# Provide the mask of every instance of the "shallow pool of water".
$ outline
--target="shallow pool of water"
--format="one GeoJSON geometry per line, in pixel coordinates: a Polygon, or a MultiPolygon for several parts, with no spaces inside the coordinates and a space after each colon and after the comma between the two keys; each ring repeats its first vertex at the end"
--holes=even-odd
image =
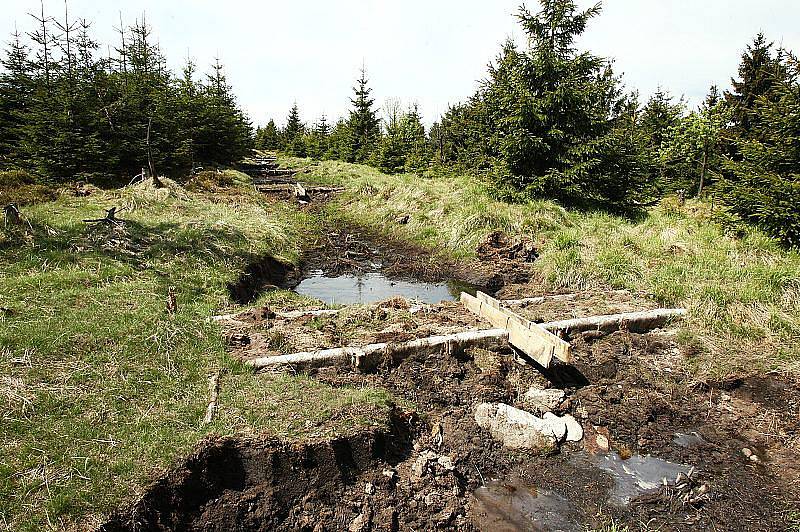
{"type": "Polygon", "coordinates": [[[474,491],[473,518],[480,529],[485,530],[520,531],[537,530],[577,532],[583,529],[574,517],[574,509],[568,500],[557,493],[528,486],[519,481],[513,480],[509,482],[491,481],[474,491]]]}
{"type": "Polygon", "coordinates": [[[611,453],[591,456],[587,459],[593,464],[608,473],[614,480],[614,487],[610,494],[610,501],[622,505],[626,505],[634,498],[641,495],[657,492],[664,484],[673,485],[679,473],[687,474],[691,467],[650,456],[636,455],[626,459],[621,458],[618,453],[611,453]]]}
{"type": "Polygon", "coordinates": [[[462,291],[474,294],[476,288],[457,281],[430,283],[418,281],[402,281],[389,279],[379,273],[368,273],[361,275],[345,275],[334,277],[325,277],[322,272],[316,271],[302,281],[295,289],[297,293],[321,300],[329,305],[368,304],[398,296],[427,303],[436,303],[448,300],[458,300],[462,291]]]}

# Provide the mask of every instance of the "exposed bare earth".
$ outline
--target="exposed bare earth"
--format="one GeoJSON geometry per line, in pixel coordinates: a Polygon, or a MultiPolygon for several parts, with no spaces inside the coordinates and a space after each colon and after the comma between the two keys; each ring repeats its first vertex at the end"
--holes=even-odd
{"type": "MultiPolygon", "coordinates": [[[[333,387],[370,385],[388,389],[397,398],[384,428],[355,433],[338,439],[292,444],[265,439],[211,439],[156,482],[140,501],[119,511],[105,526],[104,530],[457,530],[580,529],[616,523],[662,530],[782,530],[788,527],[800,497],[798,384],[773,375],[718,382],[698,382],[689,377],[684,362],[688,347],[680,346],[672,329],[635,334],[622,330],[605,336],[591,331],[572,338],[574,366],[557,366],[543,373],[514,361],[510,347],[414,356],[363,374],[344,364],[315,370],[313,377],[333,387]],[[475,423],[474,408],[481,402],[505,403],[525,409],[522,396],[531,386],[562,389],[566,395],[553,412],[574,415],[586,432],[582,442],[561,444],[555,453],[543,454],[506,449],[475,423]],[[686,485],[659,487],[624,504],[614,499],[615,480],[597,465],[598,457],[618,457],[622,462],[649,455],[695,468],[686,485]],[[543,497],[553,506],[547,515],[530,510],[525,504],[543,497]]],[[[255,309],[225,321],[231,350],[240,358],[408,339],[475,328],[488,328],[456,303],[422,306],[397,299],[322,316],[287,317],[271,312],[290,309],[255,309]]],[[[654,308],[652,300],[618,292],[582,294],[576,298],[548,300],[517,307],[529,320],[542,321],[654,308]]],[[[360,239],[338,235],[317,249],[340,249],[334,261],[338,272],[359,266],[359,254],[348,253],[360,239]]],[[[537,295],[531,287],[511,286],[517,280],[499,272],[496,288],[507,297],[537,295]]],[[[424,270],[434,258],[405,253],[405,274],[424,270]]],[[[526,253],[501,259],[503,272],[515,261],[523,268],[526,253]]],[[[327,253],[319,250],[309,256],[307,265],[327,253]]],[[[391,251],[379,253],[390,267],[391,251]]],[[[373,256],[368,245],[360,254],[373,256]]]]}

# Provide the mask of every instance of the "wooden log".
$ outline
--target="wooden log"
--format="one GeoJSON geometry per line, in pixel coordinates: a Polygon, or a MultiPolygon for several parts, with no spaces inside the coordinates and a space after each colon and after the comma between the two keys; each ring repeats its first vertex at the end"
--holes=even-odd
{"type": "Polygon", "coordinates": [[[343,347],[311,352],[301,352],[292,354],[262,357],[245,362],[257,369],[272,367],[291,367],[297,369],[309,369],[334,365],[347,364],[364,371],[372,368],[389,357],[394,364],[413,354],[432,353],[446,348],[449,352],[461,351],[469,347],[486,347],[508,339],[508,333],[505,329],[467,330],[460,333],[422,338],[398,344],[381,343],[371,344],[361,347],[343,347]]]}
{"type": "Polygon", "coordinates": [[[306,203],[311,200],[308,193],[301,183],[297,182],[295,186],[294,194],[296,199],[302,203],[306,203]]]}
{"type": "Polygon", "coordinates": [[[344,190],[344,187],[314,186],[310,186],[304,187],[298,183],[292,182],[284,183],[256,184],[255,187],[259,192],[266,193],[278,193],[293,194],[299,198],[307,198],[309,194],[322,194],[340,192],[344,190]]]}
{"type": "MultiPolygon", "coordinates": [[[[309,316],[310,317],[327,316],[336,315],[344,309],[320,309],[318,310],[300,310],[284,312],[275,312],[276,318],[293,319],[309,316]]],[[[234,314],[216,315],[211,317],[211,321],[228,321],[241,322],[239,317],[242,313],[238,313],[234,314]]]]}
{"type": "Polygon", "coordinates": [[[686,309],[676,308],[678,309],[657,309],[647,311],[588,317],[545,323],[540,326],[549,331],[557,331],[566,333],[595,330],[607,332],[618,330],[626,330],[639,333],[662,327],[671,320],[683,317],[687,313],[686,309]]]}
{"type": "Polygon", "coordinates": [[[297,182],[297,180],[293,178],[287,177],[252,177],[252,183],[257,187],[266,186],[280,184],[293,184],[297,182]]]}
{"type": "Polygon", "coordinates": [[[611,291],[596,293],[575,293],[548,295],[528,298],[499,300],[500,303],[505,306],[522,306],[532,304],[539,304],[548,301],[568,301],[591,295],[607,295],[612,296],[621,295],[630,295],[630,292],[626,290],[615,290],[611,291]]]}
{"type": "Polygon", "coordinates": [[[479,291],[475,297],[465,293],[461,293],[461,301],[469,310],[488,321],[495,327],[506,328],[509,332],[509,343],[544,367],[549,367],[554,356],[566,363],[571,363],[571,345],[538,325],[522,317],[508,309],[502,308],[501,302],[479,291]]]}

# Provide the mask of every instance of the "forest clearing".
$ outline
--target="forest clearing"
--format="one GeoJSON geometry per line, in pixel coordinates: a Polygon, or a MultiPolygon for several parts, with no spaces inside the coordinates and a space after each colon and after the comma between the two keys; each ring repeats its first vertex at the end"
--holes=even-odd
{"type": "Polygon", "coordinates": [[[520,7],[517,18],[528,47],[507,41],[475,94],[426,126],[418,109],[389,100],[380,119],[363,65],[345,119],[304,124],[294,103],[284,126],[252,124],[236,99],[219,59],[201,81],[189,59],[181,77],[171,73],[145,19],[119,31],[120,46],[102,56],[85,20],[36,13],[33,33],[13,37],[0,68],[0,207],[0,530],[308,530],[567,530],[800,530],[800,282],[798,156],[800,87],[795,56],[758,35],[742,54],[739,75],[729,90],[712,89],[695,111],[660,89],[643,105],[612,71],[610,62],[573,46],[601,6],[581,10],[570,0],[540,0],[537,12],[520,7]]]}

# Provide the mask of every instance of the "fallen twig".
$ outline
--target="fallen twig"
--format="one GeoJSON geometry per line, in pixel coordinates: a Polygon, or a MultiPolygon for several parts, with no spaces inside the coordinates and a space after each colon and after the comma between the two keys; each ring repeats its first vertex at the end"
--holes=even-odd
{"type": "Polygon", "coordinates": [[[116,218],[117,207],[112,207],[106,211],[106,216],[102,218],[94,219],[87,219],[81,220],[85,223],[106,223],[110,225],[120,225],[124,223],[124,221],[116,218]]]}
{"type": "Polygon", "coordinates": [[[175,286],[170,286],[168,289],[168,294],[166,308],[167,312],[171,315],[174,315],[177,311],[177,304],[175,290],[175,286]]]}

